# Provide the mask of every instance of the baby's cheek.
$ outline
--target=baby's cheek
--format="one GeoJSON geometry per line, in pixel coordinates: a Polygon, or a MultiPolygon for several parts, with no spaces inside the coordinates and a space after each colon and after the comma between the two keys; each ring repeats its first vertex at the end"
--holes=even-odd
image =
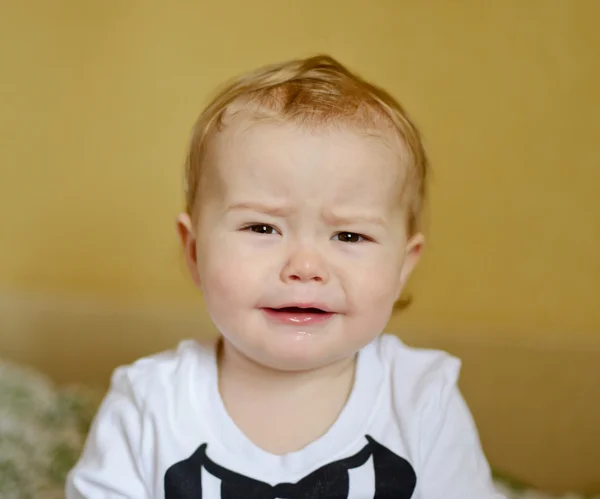
{"type": "Polygon", "coordinates": [[[247,285],[243,267],[233,261],[215,261],[208,270],[207,288],[205,292],[222,301],[233,302],[239,302],[247,285]]]}
{"type": "Polygon", "coordinates": [[[211,287],[222,299],[240,305],[254,305],[258,298],[263,294],[262,290],[265,280],[264,263],[258,258],[249,258],[236,249],[222,248],[220,252],[214,254],[207,272],[210,276],[211,287]]]}
{"type": "Polygon", "coordinates": [[[355,271],[354,275],[353,284],[355,291],[355,295],[359,298],[360,302],[372,306],[381,306],[391,301],[393,304],[395,290],[397,286],[399,272],[397,270],[397,265],[393,262],[383,260],[355,271]]]}

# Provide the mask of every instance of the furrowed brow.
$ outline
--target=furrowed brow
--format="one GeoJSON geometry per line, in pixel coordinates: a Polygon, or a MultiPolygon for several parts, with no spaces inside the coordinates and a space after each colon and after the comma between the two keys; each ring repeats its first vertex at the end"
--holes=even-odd
{"type": "Polygon", "coordinates": [[[358,214],[355,216],[345,216],[337,215],[333,213],[329,212],[323,216],[324,220],[330,225],[339,226],[357,224],[363,223],[372,225],[385,226],[385,222],[382,217],[362,214],[358,214]]]}
{"type": "Polygon", "coordinates": [[[248,201],[250,202],[240,202],[229,205],[226,211],[228,212],[235,211],[252,211],[265,214],[276,217],[284,217],[290,213],[290,208],[285,206],[248,201]]]}

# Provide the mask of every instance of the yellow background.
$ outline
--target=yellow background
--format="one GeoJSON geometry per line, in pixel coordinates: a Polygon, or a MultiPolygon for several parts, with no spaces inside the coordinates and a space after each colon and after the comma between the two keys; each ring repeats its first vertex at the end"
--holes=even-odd
{"type": "MultiPolygon", "coordinates": [[[[272,0],[136,1],[2,1],[0,19],[0,290],[11,302],[12,323],[4,317],[0,353],[42,367],[58,380],[104,381],[110,369],[124,359],[118,348],[126,344],[127,360],[175,342],[182,331],[157,337],[115,326],[102,332],[102,361],[90,347],[68,361],[48,360],[48,352],[99,341],[86,327],[70,333],[63,327],[45,328],[29,324],[24,299],[33,295],[38,303],[102,303],[200,318],[199,335],[211,328],[197,293],[187,280],[177,244],[174,221],[182,203],[182,165],[189,131],[198,113],[221,82],[244,70],[288,58],[326,52],[392,92],[406,106],[424,134],[433,166],[427,252],[410,288],[416,300],[409,310],[393,319],[390,329],[415,338],[450,337],[477,344],[600,353],[600,126],[600,2],[595,0],[411,1],[272,0]]],[[[483,422],[484,442],[498,440],[500,422],[483,422]]],[[[526,463],[538,482],[563,487],[548,474],[535,476],[535,463],[526,463]]],[[[597,485],[586,477],[568,482],[590,490],[597,485]]],[[[475,405],[475,414],[484,413],[484,404],[475,405]]]]}

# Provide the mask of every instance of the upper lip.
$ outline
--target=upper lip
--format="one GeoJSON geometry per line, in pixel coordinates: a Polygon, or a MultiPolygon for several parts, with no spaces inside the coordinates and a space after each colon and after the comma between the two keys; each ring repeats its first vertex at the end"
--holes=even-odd
{"type": "Polygon", "coordinates": [[[264,307],[269,308],[277,310],[278,309],[288,308],[311,309],[317,309],[329,313],[333,313],[333,310],[325,304],[316,302],[290,302],[279,305],[275,306],[264,307]]]}

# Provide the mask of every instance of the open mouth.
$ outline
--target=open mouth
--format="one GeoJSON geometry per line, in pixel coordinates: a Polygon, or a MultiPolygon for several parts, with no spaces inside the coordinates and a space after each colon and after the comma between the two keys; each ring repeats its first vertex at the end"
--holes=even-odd
{"type": "Polygon", "coordinates": [[[281,308],[271,308],[270,310],[276,312],[285,313],[289,313],[293,314],[293,313],[316,314],[324,314],[329,313],[324,310],[317,308],[313,308],[291,307],[283,307],[281,308]]]}
{"type": "Polygon", "coordinates": [[[273,321],[284,324],[293,325],[310,325],[323,323],[327,321],[336,314],[316,307],[303,307],[289,306],[291,307],[271,308],[264,308],[263,310],[267,317],[273,321]]]}

